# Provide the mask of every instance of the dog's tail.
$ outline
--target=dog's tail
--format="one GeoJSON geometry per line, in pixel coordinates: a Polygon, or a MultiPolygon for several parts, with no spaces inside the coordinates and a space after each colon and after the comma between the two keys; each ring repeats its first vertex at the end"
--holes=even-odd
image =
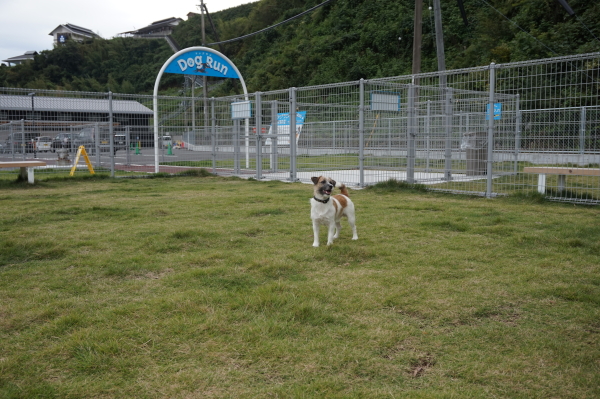
{"type": "Polygon", "coordinates": [[[345,184],[341,183],[337,182],[339,183],[336,183],[336,187],[340,189],[341,190],[341,194],[346,196],[349,197],[349,193],[347,189],[345,184]]]}

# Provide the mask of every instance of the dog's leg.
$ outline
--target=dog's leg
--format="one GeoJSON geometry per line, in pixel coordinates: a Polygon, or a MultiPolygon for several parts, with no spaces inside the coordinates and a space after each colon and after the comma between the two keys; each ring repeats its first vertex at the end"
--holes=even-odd
{"type": "Polygon", "coordinates": [[[328,236],[327,245],[329,245],[333,244],[333,241],[335,233],[335,223],[333,222],[329,224],[328,229],[328,236]]]}
{"type": "Polygon", "coordinates": [[[319,231],[320,227],[319,224],[314,221],[313,222],[313,230],[314,236],[313,247],[319,247],[319,231]]]}
{"type": "Polygon", "coordinates": [[[339,220],[337,220],[335,226],[336,224],[336,228],[335,233],[333,238],[336,239],[339,237],[341,228],[341,221],[339,220]]]}
{"type": "Polygon", "coordinates": [[[353,213],[352,215],[348,215],[348,222],[352,229],[353,235],[352,240],[356,240],[358,239],[355,221],[355,216],[353,213]]]}

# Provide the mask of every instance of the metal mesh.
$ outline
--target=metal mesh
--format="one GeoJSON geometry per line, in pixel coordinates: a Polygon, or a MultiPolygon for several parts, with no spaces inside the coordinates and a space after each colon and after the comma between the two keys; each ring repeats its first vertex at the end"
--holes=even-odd
{"type": "MultiPolygon", "coordinates": [[[[157,172],[177,173],[202,168],[223,175],[308,182],[313,175],[326,174],[349,185],[364,186],[391,179],[426,185],[428,189],[490,196],[537,191],[555,200],[591,203],[600,203],[600,178],[596,172],[600,164],[600,53],[581,55],[415,75],[392,77],[206,99],[199,97],[192,86],[190,96],[161,96],[157,97],[158,131],[153,128],[154,109],[152,96],[99,93],[64,92],[0,88],[0,157],[3,161],[35,158],[47,160],[48,166],[37,173],[68,173],[74,165],[76,150],[84,146],[95,168],[115,176],[127,176],[157,172]],[[240,118],[231,110],[249,106],[251,114],[240,118]]],[[[75,173],[89,173],[81,158],[75,173]]]]}

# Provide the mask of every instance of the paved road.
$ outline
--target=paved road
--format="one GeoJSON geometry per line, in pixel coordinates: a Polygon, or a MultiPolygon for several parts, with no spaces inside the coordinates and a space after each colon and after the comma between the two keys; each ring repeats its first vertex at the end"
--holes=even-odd
{"type": "MultiPolygon", "coordinates": [[[[118,170],[130,171],[151,172],[155,172],[154,155],[154,148],[142,148],[136,155],[136,151],[130,151],[128,155],[126,151],[119,150],[115,156],[115,168],[118,170]]],[[[190,151],[182,149],[172,149],[172,155],[167,155],[167,150],[160,150],[160,162],[204,161],[208,161],[212,160],[212,153],[207,151],[190,151]]],[[[50,152],[39,152],[37,153],[25,153],[25,159],[30,160],[34,159],[46,161],[49,166],[56,166],[58,162],[58,154],[50,152]]],[[[160,172],[169,173],[175,173],[196,168],[187,166],[175,166],[159,165],[160,172]]],[[[5,161],[20,160],[24,159],[22,153],[17,153],[13,155],[9,153],[7,154],[0,154],[0,161],[5,161]]],[[[101,161],[105,166],[109,166],[111,161],[109,153],[101,153],[101,161]]],[[[217,159],[230,159],[233,154],[221,153],[217,153],[217,159]]],[[[89,155],[90,160],[94,166],[97,164],[97,155],[89,155]]],[[[62,167],[67,168],[71,166],[76,154],[71,152],[69,156],[71,164],[62,167]]],[[[82,156],[77,165],[85,167],[85,162],[82,156]]]]}
{"type": "MultiPolygon", "coordinates": [[[[171,155],[167,155],[167,150],[160,150],[160,162],[193,161],[211,160],[212,156],[211,152],[204,151],[200,152],[195,152],[179,149],[173,149],[171,155]]],[[[136,151],[129,151],[129,155],[126,151],[120,150],[116,152],[115,159],[115,163],[126,163],[129,159],[129,163],[142,164],[150,164],[154,165],[154,148],[142,148],[137,154],[136,151]]],[[[35,153],[25,153],[25,159],[37,159],[45,161],[53,165],[58,158],[58,154],[50,152],[39,152],[35,153]]],[[[0,154],[0,160],[9,161],[13,159],[13,155],[9,153],[4,154],[0,154]]],[[[101,162],[110,162],[110,153],[101,153],[101,162]]],[[[231,154],[227,154],[217,153],[218,159],[224,159],[231,158],[231,154]]],[[[23,159],[23,153],[14,153],[14,159],[19,160],[23,159]]],[[[95,154],[89,155],[91,162],[96,163],[97,156],[95,154]]],[[[75,157],[75,153],[72,152],[68,154],[71,160],[75,157]]],[[[83,158],[79,160],[82,162],[83,158]]]]}

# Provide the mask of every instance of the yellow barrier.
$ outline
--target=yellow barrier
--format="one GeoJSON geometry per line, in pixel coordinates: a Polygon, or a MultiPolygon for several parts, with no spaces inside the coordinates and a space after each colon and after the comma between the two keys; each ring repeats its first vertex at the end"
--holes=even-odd
{"type": "Polygon", "coordinates": [[[95,174],[94,170],[84,146],[82,145],[83,146],[79,146],[73,166],[70,172],[70,176],[73,176],[79,161],[81,155],[83,155],[88,168],[91,174],[95,174]]]}

